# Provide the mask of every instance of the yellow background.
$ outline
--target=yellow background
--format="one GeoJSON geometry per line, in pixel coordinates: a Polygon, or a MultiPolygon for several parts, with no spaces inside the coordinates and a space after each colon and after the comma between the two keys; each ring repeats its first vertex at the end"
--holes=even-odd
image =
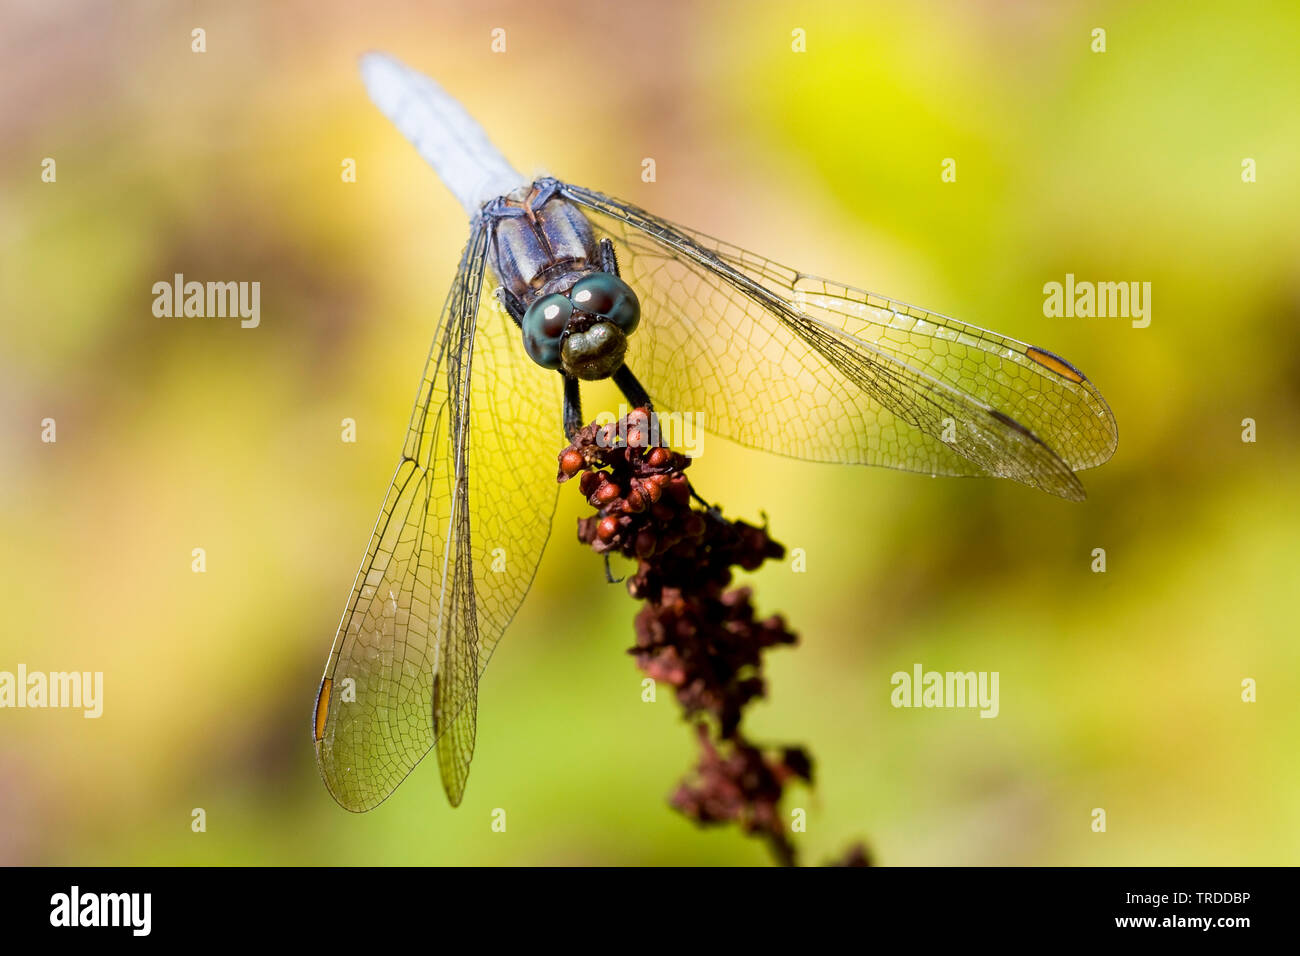
{"type": "Polygon", "coordinates": [[[462,210],[363,92],[356,56],[384,48],[437,79],[468,107],[517,166],[597,188],[770,257],[1016,336],[1067,356],[1099,385],[1119,420],[1119,453],[1083,479],[1091,498],[1077,506],[1011,484],[796,463],[708,439],[691,475],[702,494],[807,553],[807,573],[771,564],[755,576],[759,612],[784,612],[803,642],[768,656],[770,697],[746,718],[753,738],[809,746],[820,783],[787,802],[810,811],[803,858],[818,863],[863,838],[886,864],[1294,864],[1300,854],[1296,589],[1300,334],[1297,11],[1293,4],[486,3],[16,3],[0,21],[0,313],[2,670],[103,670],[106,712],[0,711],[0,863],[761,863],[764,851],[732,830],[700,832],[664,806],[695,750],[671,700],[645,705],[631,658],[633,604],[573,536],[580,496],[565,487],[539,579],[481,685],[478,750],[463,806],[451,811],[428,761],[377,811],[354,817],[336,807],[317,777],[308,730],[319,673],[402,440],[415,384],[467,229],[462,210]],[[890,708],[889,676],[918,662],[928,669],[999,671],[1002,714],[890,708]],[[234,320],[154,318],[151,285],[172,276],[262,282],[261,328],[242,331],[234,320]],[[1078,279],[1152,282],[1153,322],[1043,317],[1043,284],[1078,279]],[[339,441],[342,418],[358,420],[358,443],[339,441]],[[39,441],[42,418],[58,420],[57,444],[39,441]],[[190,52],[191,28],[207,29],[207,53],[190,52]],[[358,183],[340,182],[342,158],[357,159],[358,183]],[[1242,679],[1258,680],[1258,703],[1240,702],[1242,679]],[[57,184],[39,180],[44,156],[57,159],[57,184]],[[207,549],[207,573],[190,572],[192,548],[207,549]],[[1242,158],[1258,161],[1258,183],[1241,182],[1242,158]],[[1092,808],[1108,811],[1107,833],[1090,831],[1092,808]],[[1106,549],[1108,572],[1091,573],[1092,548],[1106,549]],[[489,51],[494,27],[506,29],[507,53],[489,51]],[[642,158],[657,160],[657,182],[640,181],[642,158]],[[1258,443],[1240,441],[1246,417],[1258,421],[1258,443]],[[957,182],[939,181],[945,157],[957,160],[957,182]],[[206,809],[207,833],[190,831],[194,807],[206,809]],[[1107,30],[1107,52],[1090,52],[1095,27],[1107,30]],[[496,807],[508,810],[505,834],[489,828],[496,807]],[[793,29],[806,30],[807,53],[791,52],[793,29]]]}

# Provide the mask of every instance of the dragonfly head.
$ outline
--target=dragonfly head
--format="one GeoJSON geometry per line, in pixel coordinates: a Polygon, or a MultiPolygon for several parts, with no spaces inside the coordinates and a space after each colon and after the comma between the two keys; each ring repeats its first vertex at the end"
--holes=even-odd
{"type": "Polygon", "coordinates": [[[605,272],[595,272],[579,278],[566,293],[556,292],[541,297],[528,307],[522,322],[525,349],[532,360],[545,368],[560,369],[583,380],[599,380],[613,375],[623,363],[627,347],[627,337],[639,325],[640,305],[634,291],[618,277],[605,272]]]}

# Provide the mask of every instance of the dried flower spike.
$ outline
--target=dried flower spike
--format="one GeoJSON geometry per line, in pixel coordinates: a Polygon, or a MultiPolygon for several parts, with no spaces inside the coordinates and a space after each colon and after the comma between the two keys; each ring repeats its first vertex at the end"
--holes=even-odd
{"type": "MultiPolygon", "coordinates": [[[[627,578],[628,593],[645,603],[635,620],[636,644],[630,651],[643,673],[673,687],[685,717],[695,725],[702,755],[692,776],[680,784],[670,803],[700,825],[735,823],[746,833],[765,840],[779,864],[796,865],[796,852],[779,806],[787,782],[797,779],[812,783],[812,760],[803,749],[793,747],[769,753],[747,741],[740,730],[743,707],[765,693],[761,653],[769,648],[798,642],[779,616],[756,620],[749,587],[730,588],[733,567],[754,570],[766,560],[782,558],[785,549],[758,526],[725,520],[716,508],[703,507],[684,474],[691,461],[661,444],[655,415],[638,408],[616,423],[583,427],[559,456],[559,482],[579,477],[579,489],[597,513],[579,520],[578,538],[599,554],[618,553],[637,562],[636,572],[627,578]]],[[[847,861],[867,860],[864,851],[847,861]]]]}

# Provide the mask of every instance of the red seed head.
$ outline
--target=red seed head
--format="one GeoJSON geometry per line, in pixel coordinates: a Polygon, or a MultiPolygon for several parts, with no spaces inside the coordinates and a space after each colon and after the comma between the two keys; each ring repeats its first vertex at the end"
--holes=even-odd
{"type": "Polygon", "coordinates": [[[679,504],[685,504],[689,501],[690,495],[690,490],[689,485],[684,477],[679,476],[672,479],[668,486],[668,491],[671,498],[679,504]]]}
{"type": "Polygon", "coordinates": [[[618,529],[618,523],[617,519],[611,516],[607,516],[600,521],[597,528],[597,536],[603,541],[609,542],[617,535],[618,529]]]}
{"type": "Polygon", "coordinates": [[[568,449],[562,455],[560,461],[560,468],[563,473],[570,477],[574,476],[582,469],[584,462],[582,454],[574,449],[568,449]]]}
{"type": "Polygon", "coordinates": [[[655,552],[657,541],[656,535],[650,529],[644,529],[638,533],[635,543],[635,549],[638,558],[645,559],[649,557],[655,552]]]}

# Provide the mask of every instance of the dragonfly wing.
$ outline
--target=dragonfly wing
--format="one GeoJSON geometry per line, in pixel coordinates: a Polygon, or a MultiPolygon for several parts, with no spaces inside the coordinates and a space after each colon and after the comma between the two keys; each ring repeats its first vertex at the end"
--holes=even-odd
{"type": "Polygon", "coordinates": [[[474,747],[478,679],[530,585],[548,535],[555,504],[554,459],[536,446],[539,436],[559,435],[561,409],[558,382],[547,382],[526,359],[514,324],[484,292],[489,235],[485,224],[476,220],[440,321],[416,400],[404,449],[348,602],[322,680],[313,727],[318,763],[330,793],[348,810],[363,811],[382,803],[436,743],[444,787],[453,806],[460,803],[474,747]]]}
{"type": "Polygon", "coordinates": [[[1114,417],[1094,385],[1065,360],[1019,341],[857,289],[809,276],[589,190],[565,184],[564,195],[585,207],[597,230],[616,244],[622,274],[642,298],[643,328],[630,338],[628,363],[657,403],[669,410],[701,412],[705,428],[749,446],[811,460],[878,465],[932,474],[1005,476],[1073,500],[1085,497],[1074,471],[1100,464],[1112,455],[1117,441],[1114,417]]]}

